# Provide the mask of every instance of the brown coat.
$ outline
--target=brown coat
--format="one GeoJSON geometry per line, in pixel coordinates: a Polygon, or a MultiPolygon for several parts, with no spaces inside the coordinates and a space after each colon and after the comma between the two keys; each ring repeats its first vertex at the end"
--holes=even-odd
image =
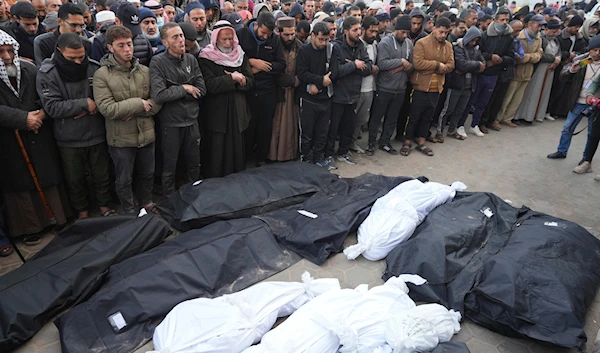
{"type": "Polygon", "coordinates": [[[515,68],[515,74],[513,78],[514,81],[529,81],[532,76],[534,71],[534,67],[540,60],[543,54],[542,41],[541,37],[539,36],[529,45],[528,41],[525,34],[525,29],[519,33],[518,37],[521,41],[522,46],[525,54],[523,60],[518,63],[515,68]]]}
{"type": "MultiPolygon", "coordinates": [[[[454,70],[455,65],[452,44],[447,41],[442,44],[437,41],[432,33],[426,37],[416,42],[414,49],[413,60],[414,71],[411,76],[411,82],[415,90],[428,92],[433,73],[437,73],[440,63],[445,64],[448,68],[448,72],[454,70]]],[[[440,94],[443,90],[446,75],[438,73],[438,90],[440,94]]]]}

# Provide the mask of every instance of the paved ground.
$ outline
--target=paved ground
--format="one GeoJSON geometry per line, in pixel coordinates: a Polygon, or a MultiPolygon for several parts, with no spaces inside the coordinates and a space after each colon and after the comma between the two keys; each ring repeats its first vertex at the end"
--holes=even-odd
{"type": "MultiPolygon", "coordinates": [[[[546,159],[545,155],[555,150],[563,120],[512,129],[508,128],[479,139],[472,135],[465,141],[452,140],[440,145],[431,145],[437,155],[431,158],[413,151],[409,157],[391,156],[379,150],[374,157],[357,156],[358,166],[342,165],[338,173],[346,177],[353,177],[368,172],[388,175],[427,176],[433,181],[448,183],[460,180],[469,186],[469,190],[493,192],[505,199],[511,200],[514,206],[526,205],[534,209],[576,222],[590,230],[595,236],[600,236],[600,212],[597,199],[600,183],[594,181],[592,174],[576,175],[571,172],[581,158],[585,137],[579,136],[575,138],[570,155],[566,160],[554,161],[546,159]]],[[[269,280],[299,280],[302,272],[307,270],[316,277],[338,277],[344,287],[353,287],[361,283],[380,284],[385,262],[369,262],[362,257],[352,262],[347,261],[341,253],[329,259],[324,266],[318,267],[304,260],[269,280]]],[[[570,351],[540,345],[532,341],[506,338],[470,323],[463,323],[461,332],[455,336],[456,340],[465,341],[473,353],[549,353],[570,351]]],[[[49,324],[28,343],[16,352],[57,353],[61,352],[55,325],[49,324]]],[[[586,329],[589,340],[593,340],[600,326],[600,297],[597,297],[588,314],[586,329]]],[[[0,260],[0,275],[19,266],[18,256],[14,255],[9,258],[0,260]]],[[[24,249],[29,255],[40,249],[43,245],[30,249],[24,249]]],[[[152,348],[151,343],[137,352],[145,352],[152,348]]],[[[352,245],[355,241],[355,236],[350,236],[346,242],[352,245]]]]}

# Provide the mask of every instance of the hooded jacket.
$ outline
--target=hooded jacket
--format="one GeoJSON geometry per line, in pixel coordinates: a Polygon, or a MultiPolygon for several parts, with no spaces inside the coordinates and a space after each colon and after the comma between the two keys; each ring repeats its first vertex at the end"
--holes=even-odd
{"type": "Polygon", "coordinates": [[[455,70],[450,73],[447,77],[446,84],[446,88],[455,89],[464,89],[467,83],[467,72],[471,77],[471,89],[474,93],[477,83],[477,76],[479,73],[481,63],[485,64],[485,61],[478,46],[476,45],[472,47],[466,45],[472,40],[482,36],[481,32],[477,27],[473,26],[467,32],[463,38],[459,39],[453,47],[455,63],[455,70]]]}
{"type": "Polygon", "coordinates": [[[273,33],[269,36],[263,44],[259,45],[249,27],[254,25],[256,19],[249,21],[248,25],[241,28],[236,31],[240,45],[249,59],[260,59],[270,62],[273,69],[269,72],[262,71],[254,74],[255,80],[255,85],[254,92],[266,93],[275,90],[275,79],[286,70],[286,63],[283,49],[278,36],[273,33]]]}
{"type": "Polygon", "coordinates": [[[220,7],[215,0],[198,0],[204,7],[206,11],[207,10],[211,8],[215,8],[215,14],[214,14],[212,19],[210,20],[209,21],[207,17],[207,26],[208,30],[212,30],[215,24],[215,23],[219,21],[221,17],[221,12],[220,7]]]}
{"type": "Polygon", "coordinates": [[[303,16],[303,18],[306,18],[305,12],[301,4],[297,2],[292,6],[292,7],[288,15],[290,17],[294,17],[298,14],[301,13],[303,16]]]}
{"type": "Polygon", "coordinates": [[[270,8],[266,3],[258,3],[260,4],[256,4],[253,10],[253,16],[254,18],[258,18],[259,14],[260,14],[260,10],[266,7],[271,13],[270,8]]]}
{"type": "Polygon", "coordinates": [[[488,30],[482,35],[479,46],[482,54],[486,62],[491,60],[493,54],[500,56],[502,60],[500,64],[487,67],[482,74],[486,76],[497,76],[506,71],[508,67],[515,65],[514,53],[513,46],[512,27],[508,25],[503,33],[498,33],[493,22],[488,28],[488,30]]]}
{"type": "Polygon", "coordinates": [[[333,48],[330,63],[331,78],[334,88],[334,93],[332,97],[332,102],[340,104],[354,104],[359,100],[362,83],[362,78],[370,75],[372,70],[372,64],[365,46],[361,40],[358,41],[355,47],[351,47],[347,42],[345,34],[342,38],[336,39],[333,44],[333,48]],[[367,67],[364,71],[357,68],[354,62],[356,59],[364,61],[367,67]]]}
{"type": "Polygon", "coordinates": [[[556,37],[559,41],[561,48],[561,57],[563,61],[569,59],[571,51],[575,53],[575,55],[579,55],[585,53],[587,48],[587,43],[580,32],[577,32],[574,44],[571,40],[566,28],[556,37]],[[573,50],[570,49],[573,44],[573,50]]]}
{"type": "Polygon", "coordinates": [[[580,29],[579,32],[585,40],[587,43],[591,39],[592,35],[590,35],[589,30],[590,27],[596,24],[600,21],[600,18],[594,16],[590,18],[586,19],[584,23],[580,29]]]}
{"type": "Polygon", "coordinates": [[[526,28],[519,33],[518,38],[521,42],[524,52],[524,56],[522,60],[516,64],[513,80],[522,82],[525,81],[529,81],[534,71],[534,67],[540,60],[543,54],[542,43],[539,33],[538,34],[531,44],[529,44],[526,34],[526,28]]]}
{"type": "Polygon", "coordinates": [[[58,146],[75,148],[95,146],[105,141],[105,131],[103,118],[100,113],[92,114],[88,113],[88,98],[94,99],[92,83],[94,74],[99,68],[99,63],[93,60],[89,60],[86,79],[78,82],[68,82],[61,77],[55,62],[50,58],[44,60],[37,76],[36,87],[39,96],[47,115],[53,119],[54,133],[58,146]],[[76,119],[74,118],[83,112],[87,113],[83,116],[76,119]]]}
{"type": "Polygon", "coordinates": [[[412,70],[413,54],[413,43],[407,38],[401,43],[392,35],[383,38],[378,46],[378,51],[377,64],[379,71],[377,75],[376,84],[377,90],[390,93],[399,93],[405,91],[410,78],[410,74],[412,70]],[[389,71],[402,65],[402,59],[408,60],[411,65],[411,70],[407,71],[401,71],[394,74],[390,73],[389,71]]]}
{"type": "Polygon", "coordinates": [[[414,44],[419,40],[427,36],[429,34],[428,33],[424,31],[425,23],[425,17],[426,17],[424,13],[420,8],[416,7],[412,9],[409,16],[411,19],[415,17],[419,17],[423,18],[423,22],[419,32],[417,33],[410,32],[408,37],[413,43],[414,44]]]}
{"type": "Polygon", "coordinates": [[[207,92],[202,73],[197,60],[192,54],[185,53],[180,57],[175,57],[167,51],[155,56],[154,56],[150,64],[150,72],[152,91],[152,96],[158,104],[163,106],[161,110],[156,114],[160,120],[161,126],[168,127],[187,127],[198,123],[199,113],[199,101],[190,94],[184,89],[183,84],[189,84],[199,89],[201,96],[205,96],[207,92]]]}
{"type": "Polygon", "coordinates": [[[141,148],[155,141],[154,121],[152,117],[162,108],[151,98],[149,69],[145,66],[140,65],[137,59],[133,59],[131,68],[124,67],[117,62],[112,54],[107,54],[101,61],[101,68],[95,72],[93,85],[94,89],[94,95],[99,112],[105,117],[106,137],[108,146],[119,147],[134,147],[141,148]],[[148,100],[153,104],[153,108],[148,112],[145,111],[142,100],[148,100]],[[134,117],[127,121],[121,120],[128,117],[134,117]]]}
{"type": "MultiPolygon", "coordinates": [[[[415,90],[428,92],[433,74],[438,71],[439,63],[444,63],[449,69],[449,71],[453,70],[455,66],[452,45],[448,40],[441,43],[431,34],[425,38],[419,41],[415,45],[413,60],[413,66],[415,71],[411,74],[411,82],[415,90]]],[[[437,74],[438,92],[442,93],[445,82],[445,75],[441,74],[437,74]]]]}

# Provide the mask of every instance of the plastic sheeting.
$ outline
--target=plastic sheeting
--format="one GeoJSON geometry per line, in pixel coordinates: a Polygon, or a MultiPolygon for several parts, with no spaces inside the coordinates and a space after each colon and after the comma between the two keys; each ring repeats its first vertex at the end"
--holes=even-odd
{"type": "Polygon", "coordinates": [[[63,353],[95,352],[130,353],[151,339],[155,328],[174,306],[186,300],[201,297],[211,298],[239,291],[292,265],[300,259],[297,255],[281,247],[276,241],[268,226],[258,219],[240,219],[214,223],[201,229],[192,230],[166,242],[151,250],[111,267],[102,288],[86,302],[75,307],[55,321],[60,333],[63,353]]]}
{"type": "Polygon", "coordinates": [[[80,220],[57,236],[38,256],[0,278],[0,351],[7,352],[22,344],[40,330],[43,325],[54,316],[78,302],[84,300],[98,288],[109,266],[155,247],[171,233],[167,223],[153,215],[136,219],[121,217],[106,217],[80,220]]]}
{"type": "Polygon", "coordinates": [[[344,253],[350,261],[362,254],[367,260],[376,261],[383,259],[396,246],[410,237],[417,226],[424,220],[428,213],[436,207],[451,200],[455,195],[457,190],[465,190],[467,186],[460,182],[456,182],[450,186],[432,182],[423,183],[419,180],[411,180],[397,186],[374,203],[369,215],[358,229],[358,244],[345,248],[344,253]]]}
{"type": "Polygon", "coordinates": [[[383,278],[406,272],[416,273],[428,279],[427,285],[411,287],[410,296],[417,301],[436,302],[463,312],[466,317],[483,326],[505,335],[531,338],[569,348],[584,349],[586,340],[584,329],[586,311],[594,298],[600,282],[600,241],[579,225],[525,208],[516,209],[493,194],[481,193],[458,193],[454,200],[432,211],[410,239],[393,250],[387,258],[387,268],[383,278]]]}
{"type": "Polygon", "coordinates": [[[313,279],[307,271],[302,276],[302,282],[265,282],[257,284],[240,292],[212,299],[200,298],[187,301],[177,305],[156,329],[153,336],[154,353],[166,352],[173,353],[239,353],[261,339],[263,335],[271,329],[278,317],[289,316],[300,307],[316,297],[330,290],[340,290],[339,280],[335,278],[313,279]]]}
{"type": "Polygon", "coordinates": [[[323,264],[330,255],[342,251],[343,243],[349,233],[354,232],[368,215],[372,205],[380,197],[386,194],[397,185],[412,179],[407,177],[391,177],[369,174],[364,174],[358,177],[350,179],[341,179],[326,189],[315,194],[301,204],[282,210],[274,211],[257,217],[269,224],[273,232],[281,244],[314,263],[318,265],[323,264]]]}
{"type": "Polygon", "coordinates": [[[219,220],[225,220],[249,217],[303,202],[310,196],[337,181],[339,177],[313,164],[302,162],[289,162],[270,165],[259,168],[254,168],[238,173],[231,174],[225,177],[208,179],[184,185],[171,195],[168,200],[162,203],[160,208],[169,222],[173,227],[182,231],[202,227],[219,220]]]}

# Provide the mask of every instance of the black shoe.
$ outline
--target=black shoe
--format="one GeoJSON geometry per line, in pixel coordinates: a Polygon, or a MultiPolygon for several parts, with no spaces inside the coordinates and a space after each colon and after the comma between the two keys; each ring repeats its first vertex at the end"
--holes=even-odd
{"type": "Polygon", "coordinates": [[[519,126],[523,124],[522,123],[520,120],[513,120],[515,119],[511,120],[512,123],[519,126]]]}
{"type": "Polygon", "coordinates": [[[365,154],[368,156],[373,156],[375,151],[375,145],[371,143],[369,143],[367,148],[365,150],[365,154]]]}
{"type": "Polygon", "coordinates": [[[388,143],[388,144],[383,145],[378,148],[384,151],[390,153],[388,154],[397,155],[398,153],[399,152],[395,149],[388,143]]]}
{"type": "Polygon", "coordinates": [[[558,151],[548,155],[547,158],[552,159],[562,159],[566,158],[566,154],[562,153],[558,151]]]}

